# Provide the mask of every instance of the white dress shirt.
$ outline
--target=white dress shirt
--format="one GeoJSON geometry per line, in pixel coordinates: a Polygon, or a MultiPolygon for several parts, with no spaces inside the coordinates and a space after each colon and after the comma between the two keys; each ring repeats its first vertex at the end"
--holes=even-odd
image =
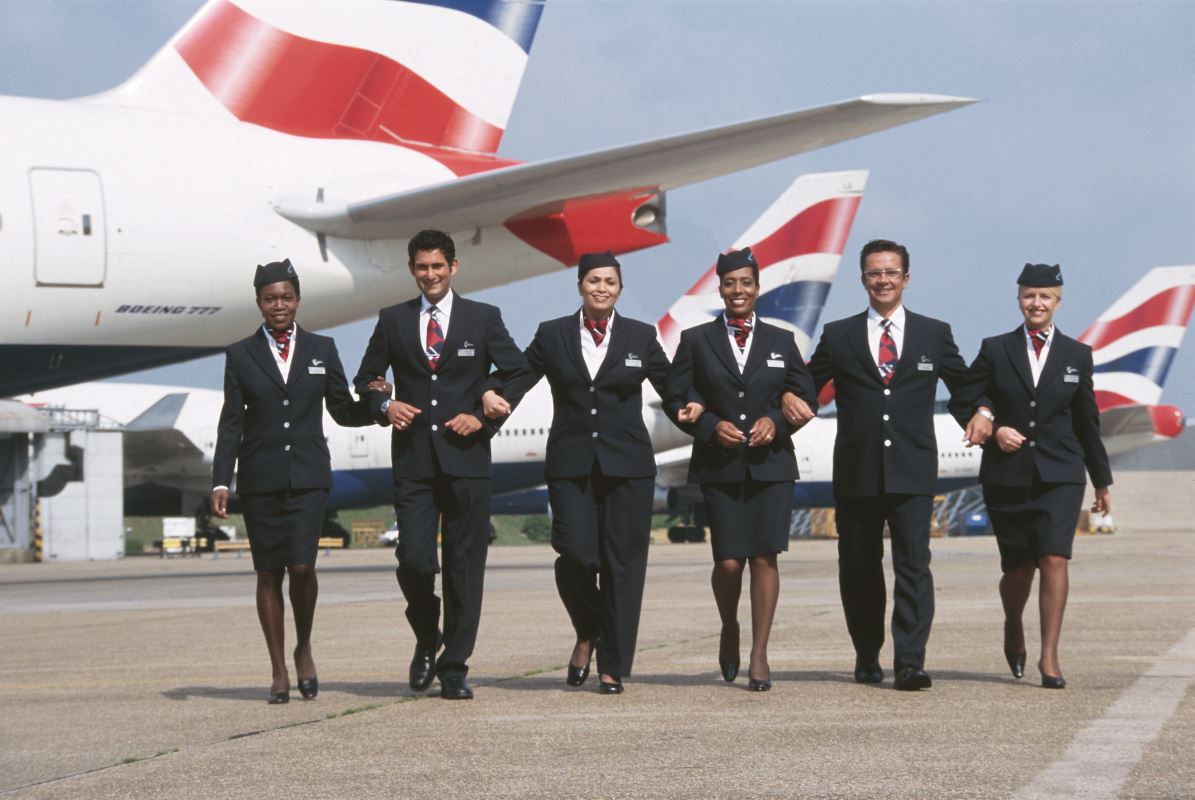
{"type": "MultiPolygon", "coordinates": [[[[869,305],[868,312],[867,325],[869,349],[873,360],[879,370],[879,345],[883,329],[881,322],[885,317],[869,305]]],[[[903,353],[903,344],[906,316],[902,305],[897,307],[886,319],[890,319],[889,333],[895,343],[898,360],[903,353]]]]}
{"type": "Polygon", "coordinates": [[[744,371],[754,338],[754,332],[757,321],[756,315],[752,312],[751,316],[746,318],[751,330],[747,337],[744,348],[739,348],[735,335],[735,328],[731,327],[725,314],[723,316],[724,323],[730,343],[732,354],[733,354],[740,373],[744,371]]]}
{"type": "Polygon", "coordinates": [[[277,343],[272,334],[264,323],[262,327],[262,334],[268,341],[269,349],[280,372],[284,384],[287,382],[291,364],[291,360],[295,351],[297,339],[297,325],[292,323],[288,353],[288,358],[283,360],[277,347],[277,343]]]}
{"type": "MultiPolygon", "coordinates": [[[[436,318],[441,328],[443,337],[447,339],[454,296],[454,292],[450,289],[440,301],[435,304],[437,309],[436,318]]],[[[430,315],[429,310],[432,304],[428,300],[426,296],[422,296],[418,327],[421,345],[423,353],[427,355],[427,325],[430,315]]]]}
{"type": "Polygon", "coordinates": [[[585,314],[583,308],[579,314],[579,319],[582,355],[591,379],[595,377],[606,357],[614,323],[614,312],[612,311],[607,321],[605,335],[600,345],[595,344],[592,333],[585,326],[585,314]]]}
{"type": "Polygon", "coordinates": [[[1023,326],[1025,342],[1033,383],[1036,388],[1051,347],[1055,327],[1051,324],[1047,334],[1047,338],[1042,347],[1040,357],[1036,353],[1028,326],[1023,326]]]}

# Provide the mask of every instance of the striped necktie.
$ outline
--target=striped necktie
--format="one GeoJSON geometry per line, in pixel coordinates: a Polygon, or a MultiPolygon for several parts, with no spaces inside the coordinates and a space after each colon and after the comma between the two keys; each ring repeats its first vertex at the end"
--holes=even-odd
{"type": "Polygon", "coordinates": [[[1036,357],[1040,358],[1043,349],[1049,337],[1049,330],[1029,330],[1029,335],[1036,357]]]}
{"type": "Polygon", "coordinates": [[[746,346],[748,338],[752,330],[752,326],[746,319],[738,318],[728,318],[726,321],[728,328],[733,335],[736,343],[741,352],[746,346]]]}
{"type": "Polygon", "coordinates": [[[437,318],[438,308],[434,304],[428,308],[428,319],[426,331],[426,353],[430,368],[434,371],[437,367],[441,353],[444,339],[443,330],[437,318]]]}
{"type": "Polygon", "coordinates": [[[292,331],[288,329],[280,331],[272,329],[267,329],[273,339],[279,354],[280,359],[285,362],[288,357],[292,331]]]}
{"type": "Polygon", "coordinates": [[[880,321],[882,332],[879,340],[878,357],[877,361],[883,383],[887,385],[891,382],[898,359],[896,344],[890,332],[891,320],[885,318],[880,321]]]}

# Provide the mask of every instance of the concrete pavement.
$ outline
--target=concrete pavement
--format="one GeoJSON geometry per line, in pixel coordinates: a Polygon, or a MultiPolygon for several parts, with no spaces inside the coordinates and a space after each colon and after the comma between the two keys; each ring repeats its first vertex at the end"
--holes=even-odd
{"type": "Polygon", "coordinates": [[[322,556],[314,651],[322,685],[318,700],[267,707],[268,663],[253,609],[251,564],[246,557],[0,566],[0,795],[35,798],[197,798],[287,796],[306,798],[627,797],[1103,797],[1190,798],[1195,792],[1195,534],[1125,529],[1114,535],[1079,538],[1061,654],[1069,688],[1052,692],[1037,687],[1035,612],[1025,615],[1031,662],[1024,681],[1013,681],[1002,658],[997,557],[991,537],[934,540],[937,613],[927,664],[934,690],[910,695],[891,690],[890,646],[883,653],[887,680],[878,688],[851,681],[852,654],[837,600],[835,543],[801,540],[782,558],[781,600],[771,646],[774,691],[755,695],[744,690],[749,611],[742,599],[744,676],[725,685],[716,674],[717,617],[708,587],[709,545],[653,545],[635,672],[623,696],[599,696],[592,684],[569,690],[562,679],[573,636],[554,590],[549,549],[541,547],[491,549],[480,641],[472,663],[476,700],[456,703],[411,694],[404,683],[411,647],[388,551],[348,551],[322,556]]]}

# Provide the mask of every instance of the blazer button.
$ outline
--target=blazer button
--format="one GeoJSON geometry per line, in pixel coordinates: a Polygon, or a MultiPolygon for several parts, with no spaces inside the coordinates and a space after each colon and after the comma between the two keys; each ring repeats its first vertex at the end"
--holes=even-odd
{"type": "Polygon", "coordinates": [[[597,432],[593,432],[591,435],[594,439],[598,438],[598,434],[597,432]]]}
{"type": "Polygon", "coordinates": [[[887,439],[885,440],[884,441],[884,446],[886,447],[890,447],[892,443],[891,440],[887,439]]]}
{"type": "Polygon", "coordinates": [[[741,391],[739,391],[737,396],[740,398],[742,398],[745,396],[745,392],[741,391]]]}
{"type": "Polygon", "coordinates": [[[289,399],[285,399],[282,401],[282,405],[284,406],[288,406],[289,404],[289,399]]]}
{"type": "Polygon", "coordinates": [[[291,445],[289,444],[288,444],[284,446],[284,451],[288,451],[291,449],[291,445]]]}
{"type": "Polygon", "coordinates": [[[595,415],[598,413],[596,407],[595,409],[591,409],[591,415],[595,415]]]}
{"type": "Polygon", "coordinates": [[[1031,421],[1027,424],[1029,424],[1029,427],[1033,428],[1036,427],[1036,421],[1031,421]]]}
{"type": "Polygon", "coordinates": [[[283,425],[283,427],[287,429],[290,427],[290,423],[288,422],[284,422],[283,425]]]}
{"type": "Polygon", "coordinates": [[[594,386],[590,386],[588,390],[592,393],[595,392],[595,388],[594,386]]]}
{"type": "Polygon", "coordinates": [[[882,418],[884,421],[889,421],[890,418],[888,414],[884,414],[883,413],[882,418]]]}
{"type": "Polygon", "coordinates": [[[746,414],[740,414],[740,420],[746,420],[746,414]]]}
{"type": "Polygon", "coordinates": [[[1032,408],[1036,407],[1037,404],[1035,400],[1031,400],[1029,404],[1030,407],[1032,408]]]}
{"type": "Polygon", "coordinates": [[[436,424],[432,424],[431,429],[433,432],[438,430],[438,426],[436,424]]]}
{"type": "Polygon", "coordinates": [[[436,399],[432,399],[431,401],[431,405],[433,406],[437,406],[438,404],[438,400],[436,399]]]}
{"type": "Polygon", "coordinates": [[[891,395],[891,391],[888,387],[883,390],[883,395],[887,396],[891,395]]]}
{"type": "Polygon", "coordinates": [[[1028,445],[1031,447],[1035,447],[1036,445],[1036,441],[1032,440],[1028,442],[1028,445]]]}
{"type": "Polygon", "coordinates": [[[430,377],[432,381],[436,381],[438,378],[438,376],[434,374],[430,377]]]}

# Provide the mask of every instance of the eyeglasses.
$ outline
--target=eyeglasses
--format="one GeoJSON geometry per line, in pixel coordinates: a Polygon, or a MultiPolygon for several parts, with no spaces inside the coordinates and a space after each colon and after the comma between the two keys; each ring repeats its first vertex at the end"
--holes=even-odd
{"type": "Polygon", "coordinates": [[[883,279],[894,280],[899,279],[904,273],[900,270],[891,269],[889,270],[882,270],[864,271],[862,274],[864,279],[868,281],[873,282],[883,279]]]}

